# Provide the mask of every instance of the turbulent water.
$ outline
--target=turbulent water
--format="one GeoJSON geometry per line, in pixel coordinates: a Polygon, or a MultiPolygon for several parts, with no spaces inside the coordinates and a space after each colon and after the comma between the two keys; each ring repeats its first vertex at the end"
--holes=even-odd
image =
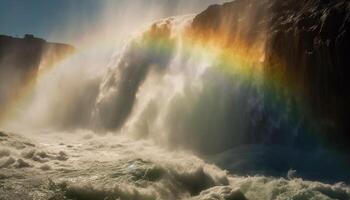
{"type": "Polygon", "coordinates": [[[249,75],[249,83],[242,79],[239,72],[227,74],[217,68],[218,58],[217,54],[186,47],[185,33],[190,26],[193,16],[185,16],[161,21],[129,42],[123,50],[112,59],[105,77],[91,77],[79,67],[72,69],[70,65],[77,63],[65,63],[47,78],[41,81],[29,109],[19,119],[26,121],[30,118],[32,126],[52,125],[60,131],[35,131],[31,133],[23,129],[23,136],[8,132],[0,133],[0,199],[251,199],[350,199],[350,186],[340,181],[349,181],[346,156],[324,149],[315,149],[307,150],[289,145],[288,141],[298,139],[299,121],[291,122],[283,116],[272,115],[265,106],[262,90],[262,77],[254,73],[249,75]],[[70,94],[58,101],[57,97],[64,92],[70,94]],[[277,139],[273,131],[283,131],[277,139]],[[69,127],[69,131],[61,131],[62,127],[69,127]],[[265,120],[268,114],[267,122],[260,126],[261,121],[265,120]],[[71,131],[81,127],[85,131],[71,131]],[[152,38],[165,38],[155,42],[152,38]],[[32,140],[26,139],[29,134],[32,140]],[[67,66],[71,70],[67,74],[67,66]],[[150,35],[151,39],[145,39],[150,35]]]}
{"type": "Polygon", "coordinates": [[[119,199],[246,199],[250,199],[348,199],[350,192],[350,188],[341,183],[331,185],[318,182],[306,181],[300,178],[294,178],[292,173],[287,177],[275,178],[258,175],[248,177],[231,175],[215,166],[207,163],[197,157],[185,152],[171,152],[159,147],[149,141],[137,141],[119,136],[96,136],[93,132],[83,132],[51,134],[46,133],[34,134],[30,140],[11,133],[1,133],[0,168],[0,199],[119,199]]]}
{"type": "Polygon", "coordinates": [[[192,149],[207,152],[215,152],[232,147],[232,143],[241,144],[243,139],[242,135],[248,131],[246,131],[251,115],[247,112],[255,110],[257,105],[262,105],[262,97],[255,86],[259,80],[258,76],[250,85],[245,85],[237,73],[236,77],[220,72],[216,67],[218,60],[218,55],[213,52],[201,52],[194,48],[187,48],[184,33],[189,27],[193,16],[182,17],[167,19],[156,24],[146,35],[142,35],[129,44],[115,67],[104,80],[101,86],[94,114],[95,121],[99,121],[102,127],[138,137],[147,137],[169,146],[185,146],[192,149]],[[149,33],[152,39],[146,39],[149,33]],[[154,41],[153,38],[162,38],[159,40],[154,41]]]}

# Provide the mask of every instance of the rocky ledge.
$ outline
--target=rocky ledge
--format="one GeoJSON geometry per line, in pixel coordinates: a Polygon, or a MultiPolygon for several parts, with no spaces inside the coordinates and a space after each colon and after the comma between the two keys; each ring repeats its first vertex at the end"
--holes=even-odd
{"type": "Polygon", "coordinates": [[[12,100],[18,96],[22,89],[36,79],[39,67],[48,67],[53,64],[53,63],[62,59],[74,51],[74,47],[70,45],[57,43],[51,43],[39,38],[37,38],[32,35],[27,34],[22,38],[18,38],[2,35],[0,35],[0,105],[1,115],[12,100]]]}

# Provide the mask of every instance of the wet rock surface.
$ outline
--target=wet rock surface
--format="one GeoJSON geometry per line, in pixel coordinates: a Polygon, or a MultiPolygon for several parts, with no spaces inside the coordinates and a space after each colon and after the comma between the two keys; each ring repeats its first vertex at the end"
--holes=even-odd
{"type": "MultiPolygon", "coordinates": [[[[219,33],[227,36],[226,45],[233,46],[237,40],[244,41],[248,47],[261,39],[265,40],[265,53],[264,66],[268,79],[278,80],[276,85],[268,86],[278,88],[282,85],[289,85],[293,91],[281,91],[274,97],[276,102],[285,95],[291,97],[288,101],[298,104],[303,103],[305,107],[295,109],[293,112],[301,112],[296,109],[302,109],[309,114],[313,122],[306,122],[300,119],[301,123],[314,123],[308,129],[323,134],[322,142],[336,146],[341,149],[349,149],[349,123],[347,123],[350,108],[348,104],[350,96],[349,83],[348,77],[350,62],[349,54],[350,50],[350,5],[349,1],[339,0],[332,1],[322,0],[302,0],[298,1],[290,0],[239,0],[219,5],[213,5],[195,17],[192,24],[194,31],[210,35],[219,33]]],[[[296,139],[299,146],[306,148],[309,143],[304,137],[296,139]]],[[[285,107],[290,107],[290,103],[280,102],[285,107]]],[[[278,139],[279,135],[273,134],[273,138],[278,139]]],[[[276,107],[271,109],[281,109],[276,107]]]]}

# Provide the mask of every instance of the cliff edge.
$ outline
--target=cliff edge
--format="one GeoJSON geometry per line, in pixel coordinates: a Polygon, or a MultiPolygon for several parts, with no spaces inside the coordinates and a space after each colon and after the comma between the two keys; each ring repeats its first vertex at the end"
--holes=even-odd
{"type": "Polygon", "coordinates": [[[67,44],[51,43],[39,38],[37,38],[32,35],[27,34],[22,38],[17,38],[9,36],[0,35],[0,108],[1,112],[0,114],[6,112],[8,106],[23,90],[27,86],[34,82],[37,76],[39,66],[44,67],[48,67],[53,64],[53,63],[62,59],[74,51],[73,47],[67,44]]]}

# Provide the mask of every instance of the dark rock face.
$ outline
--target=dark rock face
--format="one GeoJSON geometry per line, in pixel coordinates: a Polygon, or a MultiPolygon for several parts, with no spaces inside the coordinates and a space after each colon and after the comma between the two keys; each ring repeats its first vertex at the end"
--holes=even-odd
{"type": "MultiPolygon", "coordinates": [[[[244,131],[243,147],[231,146],[232,150],[227,152],[227,157],[216,163],[223,168],[231,170],[235,173],[247,174],[258,171],[273,176],[280,176],[291,168],[296,170],[305,179],[328,181],[333,182],[342,181],[349,182],[349,163],[348,154],[350,150],[350,126],[348,122],[350,110],[350,79],[347,77],[350,71],[350,2],[345,0],[238,0],[222,5],[214,5],[195,17],[192,24],[193,30],[207,38],[224,36],[226,47],[235,46],[236,41],[243,41],[245,48],[255,48],[254,44],[262,40],[265,55],[263,64],[264,74],[264,79],[272,82],[261,87],[264,94],[262,109],[249,115],[248,119],[261,115],[261,119],[255,124],[248,122],[249,129],[244,131]]],[[[225,137],[225,141],[236,141],[235,137],[225,137]]]]}
{"type": "Polygon", "coordinates": [[[238,0],[240,1],[235,1],[221,5],[213,5],[209,7],[203,12],[197,15],[194,19],[192,25],[194,31],[198,33],[206,36],[210,36],[212,34],[220,34],[220,37],[225,37],[228,46],[237,41],[244,42],[247,46],[251,45],[255,42],[262,39],[266,25],[266,21],[264,18],[267,14],[268,9],[266,0],[256,1],[258,0],[238,0]]]}
{"type": "Polygon", "coordinates": [[[348,133],[350,127],[347,121],[349,110],[350,90],[348,86],[350,83],[348,78],[350,62],[349,54],[350,50],[350,2],[338,0],[334,1],[319,0],[299,1],[297,2],[291,0],[287,1],[277,1],[271,7],[271,18],[269,22],[270,31],[269,32],[266,45],[266,65],[272,74],[276,71],[281,62],[284,67],[282,78],[294,84],[297,89],[305,98],[313,113],[321,120],[328,132],[327,135],[331,142],[337,143],[342,142],[344,146],[349,146],[348,133]]]}
{"type": "Polygon", "coordinates": [[[227,45],[232,45],[236,39],[243,40],[247,47],[261,39],[265,41],[265,55],[264,68],[267,76],[278,77],[282,83],[289,83],[297,93],[292,101],[306,102],[307,107],[312,115],[314,126],[322,130],[327,141],[347,148],[350,144],[349,135],[350,126],[347,121],[350,110],[348,103],[350,99],[349,79],[347,75],[350,70],[350,1],[336,0],[332,1],[324,0],[237,0],[223,5],[213,5],[195,17],[192,26],[195,31],[209,33],[229,35],[227,45]]]}
{"type": "Polygon", "coordinates": [[[40,64],[47,66],[60,59],[74,51],[73,47],[69,45],[54,43],[49,43],[42,39],[36,38],[31,35],[27,35],[23,38],[15,38],[8,36],[0,35],[0,107],[1,113],[4,113],[9,103],[18,96],[23,88],[36,78],[40,64]],[[45,60],[41,59],[45,57],[45,60]]]}

